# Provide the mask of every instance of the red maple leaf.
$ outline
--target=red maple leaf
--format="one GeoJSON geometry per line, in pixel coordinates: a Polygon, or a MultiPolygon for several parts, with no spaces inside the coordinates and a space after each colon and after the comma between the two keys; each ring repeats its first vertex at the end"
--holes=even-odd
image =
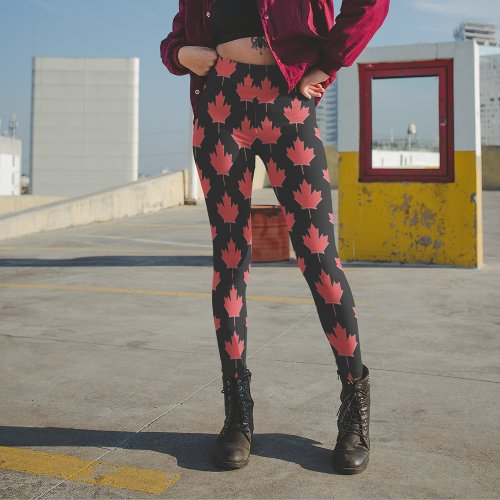
{"type": "Polygon", "coordinates": [[[327,333],[327,335],[329,342],[332,346],[337,351],[338,355],[344,356],[348,356],[353,357],[353,353],[357,345],[356,337],[353,335],[348,337],[346,329],[342,328],[338,322],[334,330],[335,334],[331,333],[327,333]]]}
{"type": "Polygon", "coordinates": [[[215,67],[217,75],[223,77],[228,77],[234,73],[236,69],[236,62],[232,62],[230,59],[224,58],[219,58],[216,63],[215,67]]]}
{"type": "Polygon", "coordinates": [[[215,238],[217,234],[217,227],[210,224],[211,232],[212,236],[212,240],[215,239],[215,238]]]}
{"type": "Polygon", "coordinates": [[[300,190],[293,191],[294,197],[297,202],[301,207],[303,209],[316,209],[318,204],[322,199],[320,191],[312,190],[312,185],[310,184],[304,179],[300,186],[300,190]]]}
{"type": "Polygon", "coordinates": [[[281,127],[274,127],[272,121],[266,116],[259,127],[256,128],[257,136],[262,142],[264,144],[277,144],[277,140],[281,135],[281,127]]]}
{"type": "Polygon", "coordinates": [[[324,253],[324,250],[328,244],[328,235],[319,235],[319,229],[317,228],[311,223],[308,231],[309,235],[304,235],[302,236],[305,246],[313,253],[324,253]]]}
{"type": "Polygon", "coordinates": [[[248,284],[249,272],[250,271],[244,271],[244,278],[243,278],[246,284],[248,284]]]}
{"type": "Polygon", "coordinates": [[[233,165],[233,161],[231,153],[225,153],[225,149],[220,137],[217,144],[216,143],[215,152],[209,154],[212,165],[215,169],[219,175],[229,175],[229,171],[232,165],[233,165]]]}
{"type": "Polygon", "coordinates": [[[234,223],[239,212],[239,208],[237,204],[233,204],[230,195],[226,192],[225,192],[222,199],[223,199],[222,203],[217,203],[218,213],[223,219],[225,223],[234,223]]]}
{"type": "Polygon", "coordinates": [[[340,269],[343,269],[340,258],[338,258],[336,257],[335,259],[337,267],[340,269]]]}
{"type": "Polygon", "coordinates": [[[353,306],[354,317],[357,318],[357,315],[356,306],[353,306]]]}
{"type": "Polygon", "coordinates": [[[273,86],[271,81],[266,75],[262,82],[262,87],[257,87],[256,94],[259,103],[273,103],[280,93],[279,87],[273,86]]]}
{"type": "Polygon", "coordinates": [[[225,123],[225,121],[229,115],[231,110],[231,104],[225,104],[225,97],[222,90],[217,95],[214,102],[208,102],[208,112],[211,117],[213,122],[220,123],[225,123]]]}
{"type": "Polygon", "coordinates": [[[216,330],[218,330],[220,328],[221,324],[220,318],[213,316],[214,323],[215,329],[216,330]]]}
{"type": "Polygon", "coordinates": [[[236,86],[236,91],[241,101],[252,101],[256,96],[256,90],[254,86],[253,87],[253,82],[251,76],[247,75],[244,79],[243,83],[238,83],[236,86]]]}
{"type": "Polygon", "coordinates": [[[201,147],[201,145],[202,141],[205,136],[205,131],[204,127],[200,126],[198,126],[198,118],[196,118],[194,122],[192,140],[192,145],[195,147],[201,147]]]}
{"type": "Polygon", "coordinates": [[[244,226],[243,230],[244,236],[246,240],[248,245],[252,244],[252,228],[251,221],[252,219],[250,217],[249,221],[246,226],[244,226]]]}
{"type": "Polygon", "coordinates": [[[305,260],[303,257],[298,257],[297,260],[298,265],[302,273],[304,274],[305,272],[306,267],[305,260]]]}
{"type": "Polygon", "coordinates": [[[217,286],[220,282],[220,272],[216,271],[213,271],[213,275],[212,290],[215,290],[217,286]]]}
{"type": "Polygon", "coordinates": [[[283,182],[285,178],[285,169],[277,169],[277,163],[272,159],[270,159],[267,165],[267,171],[270,182],[273,187],[282,187],[283,182]]]}
{"type": "Polygon", "coordinates": [[[231,238],[226,249],[222,249],[221,253],[221,257],[225,264],[227,268],[237,268],[239,263],[241,259],[241,250],[237,249],[235,243],[231,236],[231,238]]]}
{"type": "Polygon", "coordinates": [[[329,213],[329,219],[330,223],[334,224],[334,215],[333,213],[329,213]]]}
{"type": "Polygon", "coordinates": [[[247,165],[247,167],[244,173],[243,179],[238,180],[238,183],[239,189],[245,199],[247,199],[251,198],[252,194],[252,175],[250,170],[247,165]]]}
{"type": "Polygon", "coordinates": [[[235,330],[230,341],[225,341],[225,348],[231,359],[241,359],[241,354],[244,349],[244,342],[242,339],[241,342],[235,330]]]}
{"type": "Polygon", "coordinates": [[[254,142],[256,134],[255,129],[251,125],[249,118],[245,116],[246,117],[242,120],[240,128],[234,128],[231,135],[240,148],[250,148],[254,142]]]}
{"type": "Polygon", "coordinates": [[[310,165],[310,163],[315,156],[313,148],[309,148],[305,147],[305,143],[298,136],[294,142],[294,147],[287,148],[287,155],[293,162],[295,166],[304,165],[310,165]]]}
{"type": "Polygon", "coordinates": [[[325,180],[329,183],[330,183],[329,173],[328,168],[324,169],[323,170],[323,176],[325,180]]]}
{"type": "Polygon", "coordinates": [[[321,140],[320,129],[317,127],[314,128],[314,129],[316,137],[321,140]]]}
{"type": "Polygon", "coordinates": [[[239,316],[243,303],[243,298],[237,296],[237,291],[233,284],[229,293],[229,297],[224,296],[224,306],[227,312],[229,317],[235,317],[239,316]]]}
{"type": "Polygon", "coordinates": [[[202,188],[203,194],[204,192],[204,196],[206,199],[211,186],[210,180],[208,177],[204,177],[202,173],[201,169],[199,169],[197,165],[196,165],[202,188]]]}
{"type": "Polygon", "coordinates": [[[294,223],[295,221],[293,212],[287,213],[283,205],[281,205],[288,231],[291,231],[294,223]]]}
{"type": "Polygon", "coordinates": [[[322,268],[320,276],[320,281],[315,283],[317,292],[324,298],[325,303],[334,304],[341,304],[340,300],[343,293],[343,291],[339,282],[332,281],[328,273],[326,273],[322,268]]]}
{"type": "Polygon", "coordinates": [[[307,107],[303,108],[301,102],[298,98],[294,98],[291,104],[291,107],[284,107],[284,114],[291,124],[295,123],[296,124],[300,123],[303,124],[305,119],[309,116],[309,110],[307,107]]]}

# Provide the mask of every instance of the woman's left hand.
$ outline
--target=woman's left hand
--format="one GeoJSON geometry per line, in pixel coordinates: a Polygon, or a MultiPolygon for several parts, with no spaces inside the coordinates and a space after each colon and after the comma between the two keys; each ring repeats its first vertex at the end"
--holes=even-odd
{"type": "Polygon", "coordinates": [[[315,97],[320,97],[325,91],[321,84],[331,76],[329,74],[325,73],[314,66],[309,69],[302,77],[298,84],[298,88],[303,95],[308,98],[315,97]]]}

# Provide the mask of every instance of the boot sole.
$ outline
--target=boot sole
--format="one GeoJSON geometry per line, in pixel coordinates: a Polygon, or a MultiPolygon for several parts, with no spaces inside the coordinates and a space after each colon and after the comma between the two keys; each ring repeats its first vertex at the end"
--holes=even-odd
{"type": "Polygon", "coordinates": [[[243,467],[248,464],[249,460],[250,460],[250,456],[253,450],[253,439],[250,445],[249,455],[247,459],[245,461],[241,462],[225,461],[227,460],[222,459],[216,455],[215,455],[213,460],[215,464],[223,468],[228,469],[237,469],[243,467]]]}
{"type": "Polygon", "coordinates": [[[332,465],[333,467],[336,472],[343,474],[356,474],[364,471],[367,467],[369,460],[368,458],[364,465],[356,468],[349,468],[337,467],[333,462],[332,465]]]}

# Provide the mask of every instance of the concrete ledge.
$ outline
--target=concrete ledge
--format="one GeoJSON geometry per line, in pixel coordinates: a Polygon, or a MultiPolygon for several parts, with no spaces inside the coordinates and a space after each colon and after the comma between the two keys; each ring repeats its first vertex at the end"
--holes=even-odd
{"type": "Polygon", "coordinates": [[[11,214],[0,215],[0,240],[5,240],[38,232],[108,221],[124,217],[154,212],[166,208],[185,204],[185,178],[188,171],[180,170],[130,183],[120,187],[99,191],[91,194],[59,201],[38,207],[34,207],[11,214]]]}
{"type": "Polygon", "coordinates": [[[67,199],[67,197],[55,196],[42,196],[26,194],[21,195],[0,195],[0,215],[10,214],[31,208],[40,206],[67,199]]]}

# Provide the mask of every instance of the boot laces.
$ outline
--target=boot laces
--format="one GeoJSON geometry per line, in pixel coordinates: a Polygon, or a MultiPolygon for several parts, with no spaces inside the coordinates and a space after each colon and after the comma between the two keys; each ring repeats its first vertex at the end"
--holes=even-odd
{"type": "Polygon", "coordinates": [[[226,416],[223,429],[223,433],[227,432],[231,429],[239,430],[248,436],[251,432],[250,427],[248,407],[249,407],[249,402],[245,395],[244,387],[240,384],[235,384],[233,389],[230,387],[224,387],[221,391],[221,393],[226,393],[225,404],[225,410],[226,416]],[[232,398],[239,399],[239,403],[232,398]]]}
{"type": "Polygon", "coordinates": [[[363,430],[363,417],[364,411],[359,407],[364,405],[366,393],[363,390],[351,391],[342,402],[337,412],[338,419],[341,429],[341,436],[349,432],[358,434],[360,437],[365,438],[365,434],[363,430]]]}

